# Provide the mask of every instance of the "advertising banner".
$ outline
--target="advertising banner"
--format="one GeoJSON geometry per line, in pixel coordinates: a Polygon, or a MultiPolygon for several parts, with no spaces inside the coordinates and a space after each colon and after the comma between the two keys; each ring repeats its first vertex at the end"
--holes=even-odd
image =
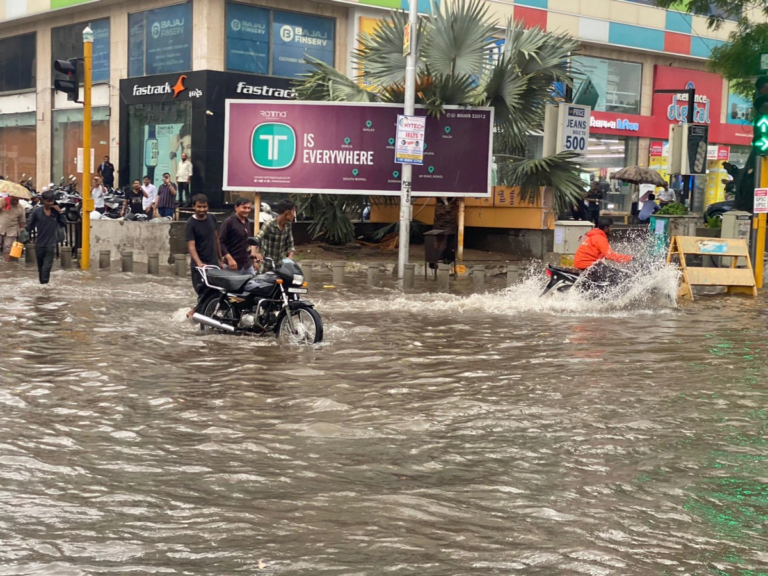
{"type": "Polygon", "coordinates": [[[129,76],[153,75],[191,69],[192,13],[191,3],[186,3],[129,15],[129,76]]]}
{"type": "Polygon", "coordinates": [[[311,70],[304,60],[306,55],[316,58],[332,66],[334,62],[334,35],[335,21],[332,19],[289,12],[273,11],[273,52],[272,56],[273,66],[272,74],[276,76],[295,77],[311,70]]]}
{"type": "Polygon", "coordinates": [[[253,73],[265,74],[269,72],[269,44],[270,14],[269,10],[258,7],[232,3],[227,3],[227,63],[227,69],[253,73]]]}
{"type": "Polygon", "coordinates": [[[590,107],[572,104],[562,103],[558,106],[558,123],[557,146],[557,153],[565,151],[577,153],[582,160],[586,155],[589,141],[590,125],[590,115],[591,111],[590,107]]]}
{"type": "Polygon", "coordinates": [[[90,26],[94,34],[92,69],[92,80],[94,83],[99,82],[107,82],[110,78],[110,20],[107,19],[93,21],[90,26]]]}
{"type": "Polygon", "coordinates": [[[426,117],[397,115],[397,128],[395,158],[396,163],[422,165],[424,154],[424,142],[426,127],[426,117]]]}
{"type": "MultiPolygon", "coordinates": [[[[400,166],[395,161],[397,118],[403,111],[402,105],[392,104],[313,102],[283,102],[228,100],[226,104],[223,189],[235,191],[260,191],[265,192],[394,195],[400,195],[400,166]]],[[[446,113],[439,118],[428,117],[424,142],[424,165],[413,167],[412,188],[414,196],[458,196],[489,197],[491,192],[493,112],[492,108],[474,108],[446,107],[446,113]]],[[[426,116],[426,110],[416,109],[416,116],[426,116]]]]}

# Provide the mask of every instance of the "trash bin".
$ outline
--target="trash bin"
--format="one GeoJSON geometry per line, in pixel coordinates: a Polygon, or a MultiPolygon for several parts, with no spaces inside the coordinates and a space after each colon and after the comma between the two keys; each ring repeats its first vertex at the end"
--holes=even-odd
{"type": "Polygon", "coordinates": [[[578,248],[582,243],[585,235],[593,228],[593,223],[586,221],[576,221],[569,220],[565,221],[556,221],[554,227],[554,253],[560,255],[559,265],[562,267],[573,267],[573,258],[578,248]]]}
{"type": "Polygon", "coordinates": [[[432,269],[436,271],[438,263],[455,264],[456,259],[457,241],[457,234],[451,231],[438,229],[434,229],[424,234],[425,240],[425,263],[432,269]]]}

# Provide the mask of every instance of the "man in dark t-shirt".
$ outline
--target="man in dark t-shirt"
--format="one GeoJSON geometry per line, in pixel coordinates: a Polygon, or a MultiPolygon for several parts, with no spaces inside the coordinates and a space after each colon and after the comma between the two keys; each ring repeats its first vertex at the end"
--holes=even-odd
{"type": "Polygon", "coordinates": [[[193,198],[193,208],[195,213],[188,221],[186,225],[185,238],[191,258],[191,275],[193,287],[198,294],[198,300],[203,290],[203,282],[197,268],[207,265],[223,267],[222,259],[217,231],[218,224],[216,218],[208,213],[208,200],[205,195],[199,194],[193,198]]]}
{"type": "Polygon", "coordinates": [[[114,165],[110,163],[109,156],[104,156],[103,161],[98,168],[98,175],[102,178],[104,186],[110,187],[114,187],[114,174],[115,170],[114,165]]]}
{"type": "Polygon", "coordinates": [[[144,213],[143,208],[143,200],[147,193],[142,190],[140,180],[134,180],[132,188],[126,195],[123,207],[121,212],[121,216],[126,216],[126,208],[130,208],[130,213],[136,215],[144,213]]]}

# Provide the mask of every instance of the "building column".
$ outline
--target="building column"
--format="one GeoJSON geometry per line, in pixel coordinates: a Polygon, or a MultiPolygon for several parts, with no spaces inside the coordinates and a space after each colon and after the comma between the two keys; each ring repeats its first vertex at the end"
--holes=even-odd
{"type": "Polygon", "coordinates": [[[196,0],[193,4],[193,31],[192,54],[192,70],[208,70],[223,71],[225,67],[225,28],[226,0],[196,0]]]}
{"type": "MultiPolygon", "coordinates": [[[[119,171],[120,107],[120,80],[128,77],[128,14],[123,12],[115,12],[111,18],[110,23],[110,33],[111,37],[110,50],[110,95],[109,102],[110,108],[109,131],[110,138],[109,145],[110,162],[115,165],[116,171],[119,171]]],[[[116,186],[121,181],[119,172],[115,174],[116,186]]],[[[102,162],[97,157],[96,162],[102,162]]]]}
{"type": "Polygon", "coordinates": [[[52,147],[52,112],[53,90],[51,41],[51,28],[47,25],[40,25],[36,31],[36,83],[37,87],[36,106],[36,163],[35,188],[40,190],[51,182],[52,147]]]}

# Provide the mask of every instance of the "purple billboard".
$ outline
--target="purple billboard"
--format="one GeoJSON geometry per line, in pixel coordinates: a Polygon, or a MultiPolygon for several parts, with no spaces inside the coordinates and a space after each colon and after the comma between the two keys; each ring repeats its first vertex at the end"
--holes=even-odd
{"type": "MultiPolygon", "coordinates": [[[[223,190],[237,191],[389,195],[400,195],[401,164],[395,163],[397,117],[404,112],[401,105],[322,102],[284,102],[249,100],[227,100],[226,109],[223,190]]],[[[448,107],[441,118],[427,117],[423,166],[413,166],[412,188],[414,196],[455,196],[490,197],[491,191],[493,109],[448,107]]],[[[426,116],[425,109],[416,109],[416,116],[426,116]]]]}

